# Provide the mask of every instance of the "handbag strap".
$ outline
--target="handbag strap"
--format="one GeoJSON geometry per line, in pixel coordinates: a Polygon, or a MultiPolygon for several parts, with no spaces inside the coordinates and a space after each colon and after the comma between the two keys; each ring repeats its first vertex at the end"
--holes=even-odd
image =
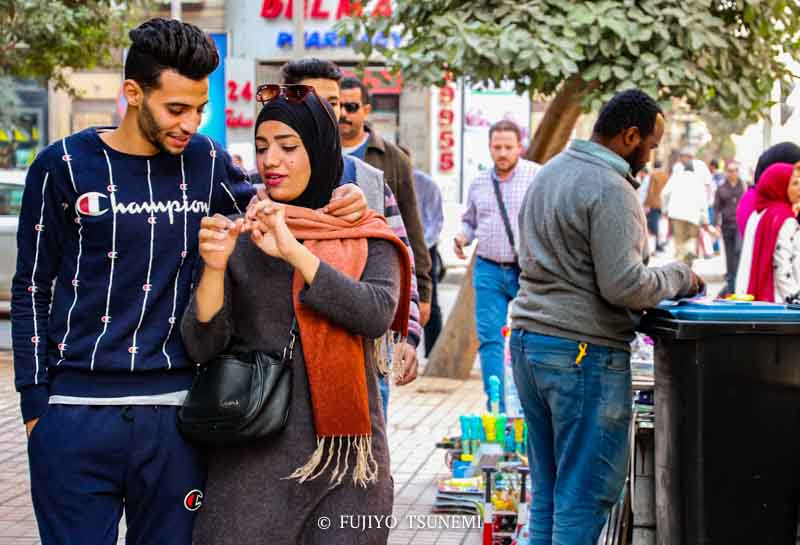
{"type": "Polygon", "coordinates": [[[507,237],[510,244],[516,262],[518,258],[513,233],[506,208],[502,196],[499,184],[499,182],[493,172],[491,175],[495,195],[500,212],[505,228],[507,237]]]}
{"type": "Polygon", "coordinates": [[[294,347],[296,342],[297,335],[299,334],[298,327],[298,323],[295,315],[292,321],[292,323],[289,334],[290,334],[290,339],[287,345],[283,350],[282,359],[283,362],[290,362],[293,358],[294,347]]]}

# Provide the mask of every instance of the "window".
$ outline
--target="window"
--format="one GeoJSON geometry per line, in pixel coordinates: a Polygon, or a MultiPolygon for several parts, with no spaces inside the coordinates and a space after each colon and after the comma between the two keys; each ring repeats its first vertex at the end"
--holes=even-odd
{"type": "Polygon", "coordinates": [[[21,208],[24,185],[11,184],[0,181],[0,215],[5,215],[18,216],[21,208]]]}

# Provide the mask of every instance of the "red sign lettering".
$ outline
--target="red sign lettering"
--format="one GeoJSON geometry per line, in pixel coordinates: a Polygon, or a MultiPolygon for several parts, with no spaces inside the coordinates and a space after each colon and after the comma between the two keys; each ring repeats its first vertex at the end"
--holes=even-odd
{"type": "Polygon", "coordinates": [[[454,157],[452,152],[441,152],[439,158],[439,170],[442,172],[448,172],[452,170],[455,166],[454,157]]]}
{"type": "Polygon", "coordinates": [[[226,114],[226,126],[230,128],[247,128],[252,127],[254,123],[254,119],[251,117],[246,117],[241,113],[237,114],[230,108],[226,108],[225,112],[226,114]]]}
{"type": "Polygon", "coordinates": [[[322,9],[322,0],[314,0],[311,12],[311,18],[316,19],[320,19],[325,20],[330,17],[330,12],[326,11],[322,9]]]}
{"type": "Polygon", "coordinates": [[[439,127],[439,162],[438,167],[440,172],[450,172],[455,167],[455,163],[453,150],[455,146],[455,137],[452,129],[455,120],[455,116],[452,106],[455,99],[455,88],[450,84],[449,77],[446,84],[439,89],[439,102],[440,110],[438,115],[439,127]]]}
{"type": "MultiPolygon", "coordinates": [[[[293,17],[294,0],[263,0],[260,13],[262,18],[274,20],[282,16],[290,21],[293,17]]],[[[336,20],[352,16],[361,16],[363,12],[363,5],[361,0],[339,0],[334,16],[336,20]]],[[[309,0],[304,0],[304,15],[305,19],[327,20],[331,18],[331,11],[324,8],[325,0],[313,0],[309,10],[309,0]]],[[[370,16],[375,17],[388,17],[392,15],[392,5],[391,0],[378,0],[370,16]]]]}
{"type": "Polygon", "coordinates": [[[372,13],[372,17],[390,17],[392,14],[392,9],[391,0],[378,0],[378,1],[372,13]]]}
{"type": "Polygon", "coordinates": [[[283,0],[263,0],[261,12],[261,16],[268,19],[273,19],[278,17],[283,9],[283,0]]]}
{"type": "Polygon", "coordinates": [[[339,0],[339,5],[336,14],[336,20],[340,20],[344,17],[357,16],[361,16],[363,12],[363,8],[359,0],[339,0]]]}

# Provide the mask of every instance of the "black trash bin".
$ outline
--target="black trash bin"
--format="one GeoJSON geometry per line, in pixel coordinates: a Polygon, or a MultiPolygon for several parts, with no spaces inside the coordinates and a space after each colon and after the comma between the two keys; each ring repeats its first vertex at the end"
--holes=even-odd
{"type": "Polygon", "coordinates": [[[639,329],[655,339],[655,387],[656,512],[658,545],[788,545],[796,543],[800,480],[800,312],[778,304],[727,302],[684,302],[666,302],[647,313],[639,329]]]}

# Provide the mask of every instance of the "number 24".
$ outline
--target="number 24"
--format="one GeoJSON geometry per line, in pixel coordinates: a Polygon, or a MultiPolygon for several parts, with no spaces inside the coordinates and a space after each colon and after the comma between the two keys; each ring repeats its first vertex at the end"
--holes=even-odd
{"type": "Polygon", "coordinates": [[[228,99],[232,101],[238,101],[240,97],[246,101],[250,101],[253,99],[252,84],[248,81],[241,90],[241,94],[238,93],[239,84],[236,81],[230,80],[227,83],[229,91],[228,95],[228,99]]]}

